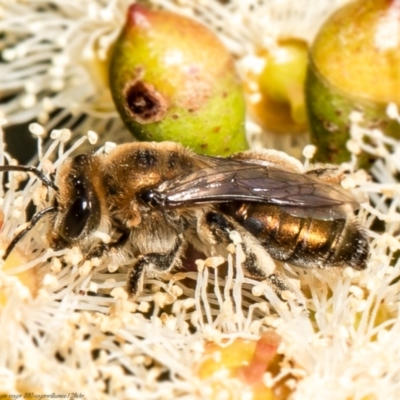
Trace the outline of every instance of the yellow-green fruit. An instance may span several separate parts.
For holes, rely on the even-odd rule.
[[[249,95],[249,109],[256,121],[268,131],[276,133],[298,133],[307,131],[307,121],[304,90],[307,62],[308,47],[305,42],[297,39],[288,39],[278,42],[277,47],[272,51],[259,53],[259,56],[266,64],[259,74],[249,74],[248,79],[247,91]],[[259,93],[255,101],[251,100],[251,94]]]
[[[140,140],[153,141],[171,140],[179,142],[200,153],[225,156],[248,148],[244,130],[245,114],[245,105],[241,85],[236,74],[232,57],[215,35],[202,25],[186,17],[168,12],[150,10],[135,4],[128,9],[126,24],[115,44],[110,65],[110,85],[115,104],[124,122],[131,132]]]
[[[312,141],[318,146],[317,160],[327,162],[341,162],[349,160],[350,154],[346,147],[350,125],[349,115],[354,110],[361,111],[364,115],[363,125],[368,128],[377,128],[396,138],[400,138],[400,125],[386,114],[387,105],[392,102],[400,106],[400,3],[395,0],[359,0],[341,8],[323,25],[312,47],[306,85],[306,96],[311,129]],[[361,154],[361,166],[368,167],[373,160],[373,155]]]

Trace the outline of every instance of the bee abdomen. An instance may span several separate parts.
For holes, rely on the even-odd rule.
[[[322,268],[327,267],[351,267],[358,270],[364,269],[366,266],[369,245],[364,231],[352,220],[340,219],[330,221],[307,218],[296,218],[303,221],[303,227],[296,241],[295,249],[292,255],[289,259],[283,260],[299,266],[306,267],[318,266]]]
[[[360,270],[365,269],[369,252],[369,244],[366,233],[355,221],[351,220],[346,222],[346,224],[341,234],[334,258],[336,262],[342,266],[349,266],[355,269]]]
[[[232,203],[226,211],[245,227],[248,231],[254,235],[267,250],[273,258],[306,268],[315,267],[344,267],[349,266],[356,269],[365,269],[368,253],[368,243],[365,233],[354,221],[345,219],[327,220],[321,220],[310,218],[302,218],[290,215],[277,206],[272,205],[244,204],[240,207]]]

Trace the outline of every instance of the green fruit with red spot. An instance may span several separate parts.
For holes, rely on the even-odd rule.
[[[139,140],[154,141],[162,141],[169,140],[179,142],[200,153],[225,156],[248,148],[244,130],[245,116],[245,103],[240,82],[236,74],[232,57],[215,35],[202,25],[187,17],[164,11],[154,11],[135,4],[128,9],[126,24],[115,44],[110,64],[110,85],[115,104],[126,126]]]

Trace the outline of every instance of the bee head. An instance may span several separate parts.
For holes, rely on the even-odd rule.
[[[53,215],[51,222],[52,228],[49,233],[50,245],[54,248],[68,247],[81,241],[99,226],[101,215],[101,210],[99,197],[100,183],[98,178],[99,170],[98,160],[94,156],[83,154],[68,160],[59,168],[57,175],[56,183],[58,190],[53,201],[53,205],[57,211]]]

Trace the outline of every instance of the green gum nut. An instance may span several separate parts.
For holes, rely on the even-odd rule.
[[[128,8],[126,24],[115,44],[111,58],[109,75],[111,92],[118,111],[127,127],[137,139],[147,141],[174,141],[182,143],[199,153],[225,156],[248,148],[244,127],[245,119],[245,102],[241,84],[236,74],[232,57],[215,35],[202,25],[186,17],[165,11],[154,11],[135,4]]]
[[[343,7],[330,17],[320,30],[311,49],[306,84],[306,97],[312,141],[317,147],[316,161],[336,163],[344,162],[350,160],[350,153],[346,146],[349,137],[350,125],[350,115],[352,111],[360,111],[363,115],[362,127],[373,129],[378,128],[387,135],[399,139],[400,135],[400,124],[395,120],[388,118],[387,107],[390,102],[400,106],[400,2],[396,0],[359,0]],[[359,155],[359,166],[369,168],[374,160],[374,155],[363,153]]]
[[[249,111],[258,124],[270,133],[282,134],[289,133],[293,134],[306,132],[308,127],[304,95],[304,87],[306,72],[308,48],[304,41],[293,38],[277,41],[276,48],[272,51],[260,51],[258,57],[264,61],[265,65],[259,74],[248,73],[246,91],[250,97],[254,92],[254,87],[259,95],[258,102],[249,102]]]

